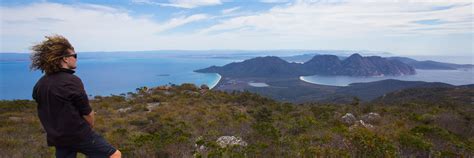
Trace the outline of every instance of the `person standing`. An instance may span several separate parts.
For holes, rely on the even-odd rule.
[[[40,43],[32,46],[31,65],[31,70],[40,70],[44,74],[37,82],[33,89],[32,97],[37,103],[38,116],[43,127],[46,132],[47,142],[48,146],[54,146],[56,150],[56,157],[61,158],[65,158],[76,157],[78,152],[82,153],[89,157],[121,157],[121,152],[109,144],[104,138],[93,131],[94,121],[94,112],[91,107],[81,79],[74,74],[77,66],[77,55],[73,47],[65,37],[57,35],[46,36],[46,39]]]

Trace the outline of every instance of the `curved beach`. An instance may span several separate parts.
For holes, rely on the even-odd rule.
[[[299,79],[302,81],[313,84],[317,84],[318,83],[314,83],[309,81],[305,79],[304,80],[304,76],[300,76]]]
[[[217,84],[221,81],[222,77],[220,74],[216,73],[218,76],[218,78],[216,82],[211,86],[208,88],[213,89],[216,85],[217,87]]]

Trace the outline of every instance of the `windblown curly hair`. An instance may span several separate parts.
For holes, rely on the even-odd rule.
[[[46,40],[42,41],[42,42],[31,47],[32,53],[30,57],[32,61],[30,68],[32,70],[41,70],[42,73],[51,74],[60,70],[61,66],[61,58],[68,54],[68,49],[73,50],[75,49],[73,47],[66,38],[60,35],[53,35],[51,36],[45,36]]]

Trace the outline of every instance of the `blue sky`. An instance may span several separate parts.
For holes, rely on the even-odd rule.
[[[325,50],[366,50],[390,52],[397,55],[438,55],[473,56],[473,26],[474,22],[472,1],[458,0],[445,1],[437,0],[428,1],[416,0],[334,0],[298,0],[294,1],[284,0],[193,0],[116,0],[112,1],[82,0],[45,0],[41,1],[23,0],[8,1],[3,0],[0,5],[1,27],[0,52],[27,52],[30,46],[42,40],[45,35],[59,34],[69,38],[78,52],[85,51],[131,51],[154,50],[199,50],[222,49],[257,50],[292,49]]]

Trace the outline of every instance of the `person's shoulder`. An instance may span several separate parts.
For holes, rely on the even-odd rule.
[[[68,77],[72,80],[70,81],[81,82],[83,81],[77,76],[73,74],[69,74]]]
[[[77,76],[73,74],[65,72],[58,72],[53,75],[55,75],[59,78],[56,79],[62,80],[66,82],[82,82],[80,78]]]

